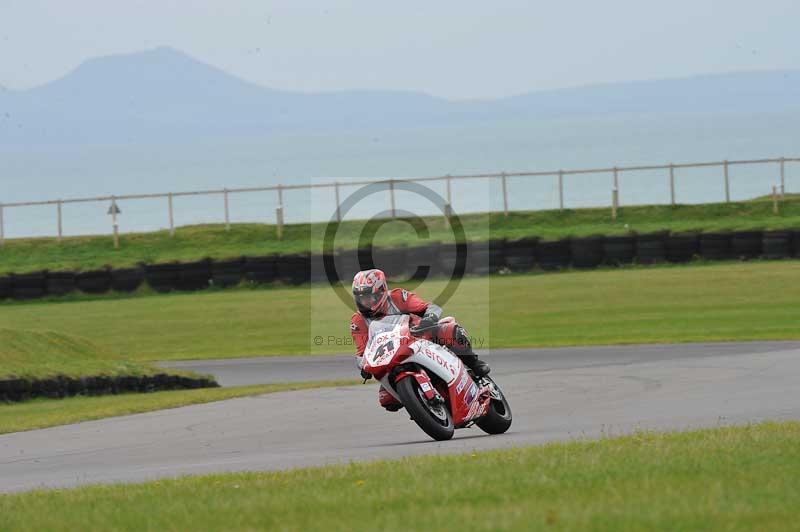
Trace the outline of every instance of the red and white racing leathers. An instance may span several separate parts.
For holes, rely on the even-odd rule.
[[[424,300],[413,292],[398,288],[390,290],[387,312],[381,318],[386,315],[409,314],[412,327],[418,324],[424,314],[432,314],[440,318],[442,310],[439,306]],[[439,320],[438,326],[431,339],[446,346],[458,355],[471,350],[464,330],[460,328],[453,317],[447,317]],[[363,354],[367,346],[369,326],[372,319],[364,316],[359,311],[352,315],[350,329],[356,350],[357,364],[360,369],[363,365]],[[399,405],[395,399],[381,387],[379,391],[379,400],[382,406],[391,408],[395,405]]]

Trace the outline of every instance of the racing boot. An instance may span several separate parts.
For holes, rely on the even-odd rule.
[[[380,405],[388,411],[393,412],[400,410],[404,406],[397,399],[382,387],[379,390],[378,396]]]
[[[477,377],[483,377],[489,374],[491,370],[487,363],[479,359],[472,349],[469,349],[469,352],[458,353],[459,357],[462,361],[472,372]]]
[[[468,335],[465,329],[458,324],[454,331],[454,344],[451,348],[468,368],[472,371],[475,376],[480,378],[489,374],[491,368],[484,361],[480,360],[474,351]]]

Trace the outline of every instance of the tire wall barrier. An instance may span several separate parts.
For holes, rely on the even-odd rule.
[[[699,242],[699,252],[702,257],[707,260],[729,260],[733,258],[731,246],[731,234],[726,232],[724,233],[705,233],[700,235]]]
[[[608,265],[619,266],[633,263],[636,258],[636,238],[633,236],[610,236],[603,239],[603,249],[604,263]]]
[[[637,261],[642,264],[652,264],[665,262],[667,257],[667,241],[668,233],[665,232],[661,233],[657,233],[637,235],[636,240],[636,253]]]
[[[679,263],[684,263],[692,260],[699,254],[699,234],[693,233],[675,233],[667,236],[666,243],[666,254],[668,262]]]
[[[0,275],[0,299],[28,300],[51,296],[62,296],[77,292],[96,294],[111,292],[133,292],[145,283],[156,292],[197,291],[211,287],[226,288],[242,284],[270,284],[275,282],[291,285],[328,281],[325,263],[333,263],[338,280],[348,284],[358,270],[375,267],[383,269],[392,280],[424,279],[428,276],[449,277],[456,269],[459,250],[456,245],[433,242],[418,247],[370,248],[337,251],[327,258],[321,255],[297,254],[215,260],[209,259],[184,263],[151,264],[118,269],[106,269],[83,272],[48,271]],[[590,269],[603,265],[620,266],[628,264],[683,263],[700,258],[705,260],[800,259],[800,230],[745,231],[710,233],[656,233],[616,236],[595,236],[547,241],[532,237],[513,240],[494,240],[469,243],[463,267],[466,275],[486,275],[501,272],[523,272],[538,269],[552,271],[569,268]]]
[[[731,242],[731,247],[733,258],[743,260],[758,258],[762,252],[763,246],[762,242],[763,238],[763,231],[741,231],[732,233]]]
[[[596,237],[577,238],[570,240],[570,249],[572,264],[575,268],[582,269],[590,269],[595,268],[603,262],[604,255],[603,248],[603,236],[594,236]]]
[[[538,266],[547,271],[554,271],[566,268],[570,265],[572,248],[569,238],[564,240],[538,243],[535,256]]]
[[[79,395],[94,396],[136,392],[140,393],[171,390],[219,387],[218,383],[213,379],[205,377],[196,378],[169,374],[157,374],[145,376],[95,376],[76,378],[61,376],[40,379],[18,378],[0,379],[0,402],[15,402],[38,398],[61,398]]]

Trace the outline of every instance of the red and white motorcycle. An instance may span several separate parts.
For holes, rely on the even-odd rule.
[[[362,369],[378,379],[385,389],[403,404],[411,417],[423,431],[436,440],[447,440],[452,438],[455,429],[468,427],[474,424],[489,434],[501,434],[508,430],[512,422],[511,408],[502,392],[489,376],[477,378],[468,370],[460,359],[445,347],[426,339],[413,336],[410,332],[410,319],[408,315],[390,315],[370,323],[368,342],[365,350]]]

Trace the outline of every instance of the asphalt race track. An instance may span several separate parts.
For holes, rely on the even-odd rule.
[[[431,441],[401,412],[388,414],[377,406],[375,384],[272,394],[0,436],[0,492],[101,482],[136,481],[168,476],[242,470],[268,470],[423,454],[446,453],[534,444],[548,441],[619,434],[637,429],[679,429],[772,419],[800,419],[800,342],[760,342],[752,343],[511,350],[498,351],[486,357],[493,367],[493,375],[509,397],[515,421],[508,435],[486,436],[477,427],[458,431],[453,441],[439,443]],[[352,357],[345,356],[305,358],[287,357],[169,364],[216,374],[223,385],[350,378],[355,375]]]

